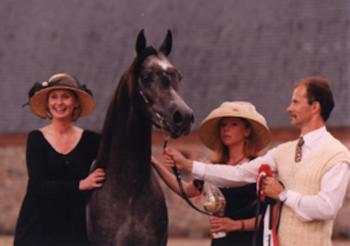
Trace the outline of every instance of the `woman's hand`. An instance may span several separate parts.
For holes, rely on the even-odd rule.
[[[79,190],[85,191],[95,189],[95,188],[99,188],[103,186],[103,182],[105,179],[105,173],[104,169],[100,168],[98,168],[91,173],[84,179],[79,182]]]
[[[180,171],[184,171],[190,173],[192,170],[193,162],[190,160],[186,158],[177,150],[173,148],[169,148],[169,147],[165,149],[163,155],[164,157],[165,165],[170,168],[176,166]]]
[[[157,158],[152,155],[151,158],[151,165],[156,168],[163,166],[162,165],[162,164]]]
[[[227,217],[220,217],[210,216],[209,219],[211,229],[211,233],[225,232],[240,231],[242,228],[242,222],[239,220],[234,220]]]

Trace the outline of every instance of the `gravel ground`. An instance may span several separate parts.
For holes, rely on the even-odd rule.
[[[200,245],[201,246],[209,246],[210,244],[210,239],[196,239],[176,238],[170,238],[168,241],[168,242],[167,246],[196,246]],[[0,236],[0,246],[12,246],[13,244],[13,237],[11,236]]]
[[[167,246],[200,246],[210,246],[210,239],[195,239],[177,238],[170,238]],[[333,246],[350,246],[350,240],[346,241],[333,241]]]
[[[196,239],[178,238],[170,238],[167,246],[209,246],[210,244],[210,239]],[[12,236],[0,236],[0,246],[12,246],[13,240]],[[348,241],[335,241],[333,242],[333,246],[350,246],[350,240]]]
[[[209,246],[210,244],[210,239],[196,239],[176,238],[170,238],[168,241],[168,242],[167,246],[196,246],[200,245],[201,246]],[[0,246],[12,246],[13,244],[13,237],[11,236],[0,236]]]

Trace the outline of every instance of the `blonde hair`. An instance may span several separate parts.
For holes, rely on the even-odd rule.
[[[251,130],[250,135],[245,138],[244,142],[244,146],[243,153],[245,157],[250,159],[254,158],[257,152],[256,149],[256,143],[253,139],[254,133],[255,135],[254,130],[250,123],[247,119],[239,117],[236,118],[238,118],[242,121],[245,127]],[[227,163],[229,160],[229,154],[228,147],[223,144],[221,140],[220,141],[220,142],[216,147],[214,151],[214,157],[212,160],[213,163]],[[218,125],[217,126],[217,134],[219,134],[219,130],[220,122],[221,122],[223,118],[221,118]]]

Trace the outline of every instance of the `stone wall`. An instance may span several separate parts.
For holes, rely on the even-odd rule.
[[[15,225],[21,202],[22,202],[25,191],[27,179],[26,169],[25,164],[25,147],[18,145],[11,145],[13,146],[0,147],[0,160],[1,164],[0,181],[0,211],[3,211],[0,214],[0,233],[5,234],[12,234],[14,230]]]
[[[25,145],[23,141],[16,142],[9,145],[4,144],[1,139],[5,139],[0,136],[0,160],[1,165],[0,180],[0,211],[3,211],[0,215],[0,234],[13,234],[15,225],[21,202],[25,193],[27,178],[25,163]],[[209,228],[206,216],[194,211],[180,197],[176,195],[167,188],[161,180],[161,182],[166,198],[169,216],[169,230],[170,236],[193,237],[204,237],[209,235]],[[199,159],[209,154],[208,150],[199,144],[198,136],[194,135],[177,140],[171,141],[169,144],[179,149],[192,158]],[[344,204],[336,220],[334,230],[334,237],[350,238],[350,225],[348,221],[350,217],[350,190],[348,186],[348,190]],[[283,131],[275,131],[273,137],[273,145],[295,135],[295,132]],[[159,134],[155,134],[153,151],[154,155],[159,156],[162,150],[162,139]],[[340,131],[334,135],[342,135],[344,139],[344,143],[350,146],[350,142],[347,137],[349,130],[346,130],[344,136],[344,131]]]

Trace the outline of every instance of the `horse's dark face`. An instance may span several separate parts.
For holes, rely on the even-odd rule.
[[[192,111],[178,94],[178,88],[182,77],[178,70],[173,66],[167,58],[168,54],[170,53],[172,40],[170,31],[169,30],[166,38],[158,51],[151,47],[146,47],[146,41],[142,30],[137,38],[136,49],[138,55],[139,65],[137,80],[138,88],[141,95],[146,103],[149,114],[154,125],[168,132],[171,136],[175,138],[181,135],[189,133],[191,125],[194,119]]]

